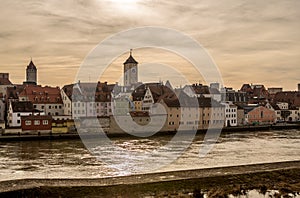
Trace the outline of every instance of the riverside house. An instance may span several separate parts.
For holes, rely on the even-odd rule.
[[[44,115],[44,112],[39,111],[34,108],[32,102],[28,101],[13,101],[15,102],[10,102],[8,110],[8,115],[7,117],[8,123],[7,123],[9,127],[16,127],[20,128],[21,126],[21,118],[22,116],[37,115]]]
[[[275,123],[276,119],[276,115],[274,110],[269,109],[263,106],[255,105],[248,105],[244,107],[245,113],[245,119],[246,123],[252,125],[271,124]]]
[[[21,116],[21,124],[22,132],[30,132],[47,133],[51,132],[52,126],[52,116],[46,115],[31,115],[27,116]]]

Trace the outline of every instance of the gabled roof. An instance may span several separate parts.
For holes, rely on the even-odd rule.
[[[160,97],[166,94],[173,94],[173,90],[172,90],[168,87],[159,83],[152,83],[150,84],[146,84],[146,88],[147,87],[149,88],[151,92],[155,103],[157,102]]]
[[[202,98],[198,98],[198,100],[199,108],[204,107],[223,107],[225,106],[221,104],[215,100],[211,98],[200,97]]]
[[[19,95],[19,97],[25,97],[30,101],[33,103],[44,103],[42,104],[51,103],[62,103],[62,101],[59,87],[51,87],[47,86],[43,87],[38,85],[26,85],[24,89]]]
[[[6,94],[6,100],[11,99],[16,99],[14,100],[18,99],[19,95],[24,89],[25,85],[14,85],[14,87],[7,87]]]
[[[169,107],[197,107],[202,108],[207,107],[205,108],[218,107],[223,107],[225,106],[221,104],[213,99],[209,98],[201,97],[197,98],[193,97],[189,97],[187,94],[182,91],[179,95],[179,97],[178,99],[175,93],[173,97],[166,97],[167,95],[162,96],[158,101],[163,100],[165,104]]]
[[[277,92],[274,97],[273,101],[274,103],[281,102],[285,102],[289,104],[289,107],[300,107],[300,92],[294,91],[287,91],[283,92]]]
[[[111,93],[115,86],[118,86],[114,84],[112,84],[108,85],[107,82],[101,83],[103,82],[91,83],[84,83],[81,82],[73,84],[65,85],[62,89],[66,94],[70,100],[74,99],[80,101],[88,101],[93,102],[91,101],[100,102],[107,102],[111,101]]]
[[[209,87],[205,85],[199,84],[191,84],[193,85],[189,87],[196,93],[194,94],[210,94]]]
[[[250,84],[243,84],[240,90],[240,91],[250,93],[254,92],[253,91],[253,90]]]
[[[0,73],[0,85],[12,85],[11,81],[9,79],[9,73]]]
[[[12,104],[12,108],[13,112],[41,112],[39,111],[35,109],[34,110],[33,103],[29,101],[18,101],[10,103]]]

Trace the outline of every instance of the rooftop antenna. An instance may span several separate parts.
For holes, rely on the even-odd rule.
[[[130,49],[130,57],[132,54],[132,49]]]

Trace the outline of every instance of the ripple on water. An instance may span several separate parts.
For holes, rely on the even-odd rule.
[[[121,149],[106,149],[102,144],[92,150],[99,156],[97,157],[90,153],[79,140],[57,141],[10,142],[1,144],[0,149],[0,180],[14,179],[19,178],[53,178],[64,177],[68,178],[89,177],[105,177],[121,175],[127,175],[139,173],[139,166],[145,166],[147,171],[151,171],[151,166],[145,163],[149,160],[160,163],[168,162],[172,152],[174,155],[181,154],[182,145],[189,144],[186,140],[176,142],[172,147],[162,149],[160,154],[153,152],[170,142],[171,137],[165,136],[141,139],[115,138],[111,141]],[[195,141],[189,147],[180,157],[170,164],[156,171],[167,171],[224,166],[247,164],[271,162],[296,160],[300,160],[300,130],[287,130],[285,131],[267,131],[259,132],[227,133],[221,136],[217,142],[207,155],[201,158],[199,156],[199,151],[203,142],[203,135],[197,136]],[[143,155],[134,155],[134,153],[148,154],[148,158],[140,157]],[[131,155],[127,154],[130,150]]]

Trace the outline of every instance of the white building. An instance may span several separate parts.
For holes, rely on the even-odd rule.
[[[279,102],[271,108],[269,108],[275,111],[276,117],[276,122],[284,122],[282,121],[296,122],[300,120],[300,115],[299,106],[298,108],[294,107],[294,108],[289,107],[289,104],[284,102]]]
[[[223,102],[225,103],[220,103],[225,106],[225,125],[226,127],[233,126],[237,126],[237,106],[235,105],[231,102]]]
[[[134,111],[135,106],[131,98],[132,97],[130,92],[120,92],[118,95],[114,96],[112,100],[112,104],[111,108],[112,108],[113,115],[129,115],[130,110],[131,111]]]
[[[61,90],[60,93],[61,93],[61,97],[63,102],[63,115],[67,115],[71,116],[72,114],[72,103],[71,99],[66,92],[68,91],[68,90],[65,85]]]
[[[64,115],[71,115],[75,118],[84,117],[107,117],[112,114],[111,93],[110,87],[115,87],[112,85],[107,85],[107,83],[83,83],[79,82],[77,83],[64,86],[61,91],[61,95],[63,103],[64,111]]]
[[[38,115],[45,115],[44,112],[41,112],[33,108],[33,104],[29,101],[21,101],[19,102],[10,102],[8,110],[8,115],[7,117],[8,123],[7,123],[9,127],[21,127],[21,116]]]
[[[153,104],[154,104],[154,100],[153,96],[149,87],[147,87],[146,92],[142,101],[142,111],[150,111],[148,112],[152,111],[150,109]]]

